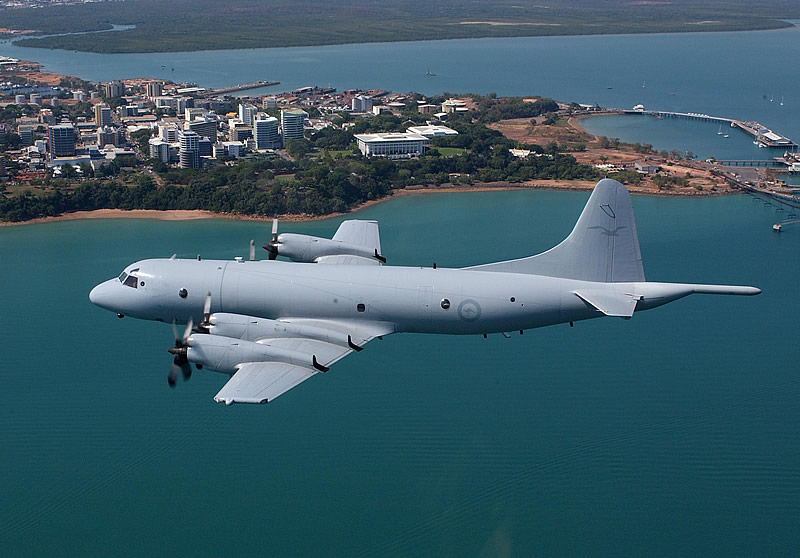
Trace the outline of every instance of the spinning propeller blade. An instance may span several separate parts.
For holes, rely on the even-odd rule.
[[[272,224],[272,228],[270,242],[262,246],[268,253],[269,260],[275,260],[278,255],[278,248],[279,244],[278,239],[278,219],[274,217]]]

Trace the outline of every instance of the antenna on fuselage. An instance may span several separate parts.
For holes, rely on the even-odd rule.
[[[255,261],[255,242],[252,238],[250,241],[249,252],[249,261]]]

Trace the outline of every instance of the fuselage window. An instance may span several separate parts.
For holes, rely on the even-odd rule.
[[[366,309],[365,304],[361,303],[358,303],[357,306],[357,311],[360,312],[365,312]]]

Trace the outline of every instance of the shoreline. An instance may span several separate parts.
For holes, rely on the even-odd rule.
[[[32,35],[36,31],[10,29],[10,33],[0,33],[0,40],[21,48],[39,49],[49,51],[75,51],[83,54],[96,55],[146,55],[230,51],[244,51],[257,49],[306,48],[319,48],[358,45],[369,45],[414,42],[501,39],[559,38],[570,37],[665,35],[669,34],[688,35],[707,33],[737,33],[776,32],[799,26],[796,20],[776,17],[772,19],[773,25],[765,27],[742,26],[731,29],[703,29],[702,25],[708,23],[717,23],[717,20],[688,22],[697,28],[683,28],[679,30],[654,30],[645,24],[640,30],[613,32],[600,31],[584,33],[536,33],[507,36],[492,34],[469,36],[459,36],[434,39],[421,38],[403,39],[389,39],[377,37],[373,40],[361,41],[341,41],[337,40],[267,46],[229,46],[221,45],[215,48],[199,50],[188,48],[180,50],[108,51],[75,49],[71,47],[33,46],[17,45],[18,41],[43,39],[50,36],[54,37],[72,35],[73,33],[59,34],[44,36]],[[509,25],[522,26],[531,29],[551,29],[555,27],[565,28],[563,23],[520,22],[495,22],[459,21],[451,23],[460,26],[467,25],[484,24],[490,27],[501,27]],[[81,34],[92,34],[122,31],[127,29],[114,29],[112,23],[112,28],[78,33]]]
[[[528,190],[573,191],[590,191],[595,187],[596,181],[541,180],[524,183],[499,182],[468,186],[451,185],[435,187],[411,187],[398,190],[383,198],[365,202],[348,211],[317,216],[304,214],[285,214],[274,216],[229,214],[202,210],[156,210],[136,209],[132,210],[114,209],[104,209],[80,211],[59,215],[16,222],[0,222],[0,227],[11,227],[81,220],[122,219],[134,219],[164,221],[187,221],[216,219],[235,221],[269,221],[276,216],[281,222],[295,222],[299,223],[326,220],[353,214],[361,210],[402,196],[447,193],[492,192]],[[641,195],[672,198],[722,196],[734,194],[726,192],[663,192],[629,185],[625,186],[632,195]]]

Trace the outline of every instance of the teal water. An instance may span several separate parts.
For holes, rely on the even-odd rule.
[[[760,148],[753,143],[753,138],[741,130],[709,122],[680,119],[659,119],[651,116],[639,115],[608,115],[588,118],[581,120],[580,125],[593,135],[602,135],[631,143],[650,143],[655,149],[669,151],[676,149],[682,153],[689,151],[701,159],[712,157],[722,160],[765,160],[784,155],[785,149]],[[724,134],[730,136],[725,139]],[[718,135],[721,130],[723,135]]]
[[[246,254],[249,238],[264,242],[267,224],[217,221],[175,223],[119,220],[68,222],[0,228],[0,277],[5,299],[0,311],[1,382],[5,402],[0,409],[0,544],[6,556],[274,555],[279,556],[784,555],[794,554],[800,543],[799,392],[797,333],[800,225],[774,235],[775,208],[743,196],[695,199],[634,198],[646,275],[652,280],[754,284],[765,290],[758,298],[694,296],[624,321],[609,318],[527,332],[513,337],[389,335],[265,406],[223,406],[211,400],[225,378],[202,370],[172,391],[166,385],[171,334],[169,325],[118,318],[88,303],[88,290],[138,258],[172,255],[230,258]],[[551,247],[570,231],[588,193],[526,191],[407,196],[363,210],[357,217],[380,219],[383,249],[391,264],[459,266],[529,254]],[[339,219],[284,227],[313,234],[332,234]]]

